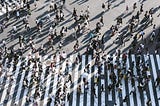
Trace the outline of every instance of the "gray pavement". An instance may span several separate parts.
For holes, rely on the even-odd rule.
[[[28,38],[32,36],[36,36],[34,40],[36,48],[40,47],[40,44],[45,44],[48,40],[48,34],[51,23],[45,23],[41,35],[37,34],[35,30],[36,23],[35,22],[36,18],[42,18],[46,16],[49,10],[49,6],[50,2],[48,1],[38,1],[37,4],[37,9],[34,9],[34,3],[31,4],[32,15],[30,16],[29,17],[29,23],[31,27],[32,31],[28,32],[27,32],[22,23],[22,18],[18,20],[15,19],[15,17],[11,18],[9,22],[6,24],[7,26],[4,31],[1,35],[1,40],[10,37],[10,32],[12,29],[13,25],[17,25],[18,27],[18,31],[14,38],[16,38],[12,41],[7,41],[7,47],[12,47],[14,44],[14,48],[19,48],[19,47],[18,43],[17,45],[18,39],[15,39],[20,35],[25,36]],[[86,10],[88,5],[89,5],[90,16],[90,20],[89,27],[92,31],[95,28],[96,24],[99,20],[100,16],[100,14],[102,11],[101,4],[107,1],[96,1],[98,0],[92,1],[90,0],[85,2],[83,1],[69,1],[71,0],[67,1],[66,2],[64,10],[65,20],[58,25],[56,29],[57,29],[58,34],[62,26],[67,26],[69,29],[65,37],[61,40],[64,44],[63,45],[63,50],[65,50],[69,55],[73,50],[73,46],[75,43],[75,41],[71,35],[73,32],[73,27],[70,25],[73,25],[73,20],[71,19],[71,15],[74,7],[76,7],[77,11],[79,15],[81,10]],[[101,38],[104,34],[105,46],[105,51],[106,53],[115,52],[116,49],[119,49],[125,52],[130,45],[133,40],[132,38],[126,41],[125,46],[121,47],[116,44],[113,43],[117,37],[117,33],[114,37],[109,37],[109,33],[108,33],[111,26],[116,24],[116,20],[115,19],[119,16],[123,15],[125,12],[126,5],[128,5],[129,9],[128,13],[132,12],[132,6],[135,1],[136,0],[127,0],[124,2],[122,0],[118,0],[114,1],[110,1],[112,2],[111,9],[104,14],[104,25],[101,30],[101,34],[99,37]],[[140,16],[141,18],[144,16],[144,12],[148,10],[153,7],[155,8],[159,6],[159,1],[153,1],[155,2],[149,1],[148,0],[143,2],[144,6],[144,11]],[[137,8],[134,12],[123,18],[123,23],[121,28],[119,28],[119,32],[128,25],[126,24],[131,17],[136,14],[140,7],[140,3],[137,1]],[[88,43],[83,43],[83,40],[88,38],[87,33],[83,33],[78,39],[80,43],[80,47],[79,50],[82,54],[85,50],[85,45]],[[157,9],[153,16],[154,18],[153,24],[156,24],[156,28],[160,27],[159,26],[159,17],[156,16],[159,14],[159,10]],[[148,27],[144,30],[145,34],[145,36],[149,35],[152,31],[153,27],[151,26],[149,27]],[[55,19],[54,18],[54,14],[55,13],[51,12],[51,20]],[[58,45],[58,43],[55,43],[55,49]],[[154,49],[149,50],[153,53]],[[54,52],[56,51],[51,51],[51,55]],[[155,49],[154,44],[150,44],[154,47]],[[24,54],[28,54],[29,51],[28,51]],[[136,33],[132,34],[135,35]]]
[[[68,31],[64,37],[54,39],[54,50],[47,48],[48,37],[49,33],[49,27],[53,24],[49,21],[45,22],[44,23],[41,34],[37,33],[35,19],[42,19],[46,17],[48,13],[51,15],[51,21],[53,21],[55,16],[54,12],[49,12],[50,0],[38,0],[37,3],[37,8],[35,9],[33,1],[31,1],[31,8],[32,12],[29,18],[30,31],[26,31],[25,27],[22,21],[24,13],[20,12],[22,18],[18,19],[13,15],[6,24],[6,27],[2,33],[0,33],[1,39],[0,37],[1,43],[5,39],[8,48],[14,48],[16,50],[20,48],[18,41],[18,36],[22,36],[28,39],[32,37],[35,44],[35,48],[38,49],[43,43],[48,52],[42,55],[43,72],[40,72],[40,80],[44,80],[44,86],[46,86],[45,90],[41,97],[36,100],[40,106],[44,106],[49,105],[54,106],[54,102],[55,100],[54,96],[57,89],[57,82],[61,82],[62,86],[65,82],[59,80],[64,75],[58,75],[59,71],[59,67],[63,67],[62,71],[66,74],[66,60],[60,64],[56,65],[57,71],[55,72],[48,72],[49,69],[47,68],[45,63],[52,60],[53,54],[64,51],[68,54],[68,58],[70,58],[69,55],[74,57],[74,61],[77,53],[73,53],[73,47],[76,42],[72,35],[73,35],[75,26],[74,21],[71,17],[74,6],[75,7],[79,16],[81,10],[85,11],[89,5],[90,16],[89,21],[89,26],[90,30],[94,30],[97,22],[99,21],[102,14],[102,10],[101,5],[105,2],[107,7],[107,0],[67,0],[63,10],[65,16],[65,20],[59,23],[54,29],[57,29],[58,36],[60,34],[60,30],[63,26],[68,27]],[[95,86],[97,98],[95,97],[93,92],[95,76],[97,75],[97,71],[95,71],[97,68],[93,61],[94,60],[93,56],[82,55],[82,63],[77,65],[71,64],[68,70],[72,76],[74,83],[67,82],[69,88],[65,91],[72,93],[71,94],[69,102],[65,101],[65,106],[112,106],[116,103],[119,106],[146,106],[147,99],[151,98],[152,103],[150,104],[153,106],[160,106],[159,95],[160,89],[155,87],[154,83],[159,73],[160,68],[160,64],[159,57],[160,49],[158,49],[159,53],[155,54],[155,49],[159,42],[157,39],[152,43],[148,41],[153,30],[153,26],[149,25],[144,29],[146,41],[138,40],[138,44],[145,44],[141,58],[144,62],[148,58],[143,55],[147,53],[149,54],[149,58],[148,63],[144,64],[149,66],[150,71],[144,73],[151,76],[149,83],[146,88],[144,92],[138,89],[138,83],[137,79],[134,83],[129,80],[123,79],[121,87],[122,92],[118,92],[117,88],[112,89],[109,94],[108,87],[111,82],[109,78],[110,73],[116,69],[112,68],[107,70],[107,66],[103,65],[104,68],[97,85]],[[156,29],[160,28],[159,27],[159,17],[160,11],[159,9],[160,1],[148,0],[110,0],[111,4],[111,9],[103,14],[104,22],[104,26],[101,28],[99,38],[100,39],[104,36],[104,54],[114,54],[119,49],[123,52],[128,52],[129,48],[130,48],[133,41],[133,37],[127,36],[124,40],[125,42],[125,46],[119,46],[119,44],[115,43],[118,33],[117,33],[112,37],[110,37],[110,28],[112,25],[116,25],[116,19],[119,15],[123,17],[123,22],[118,31],[121,34],[128,26],[128,21],[131,19],[132,15],[136,15],[137,12],[140,8],[142,1],[144,5],[144,12],[140,16],[140,22],[144,16],[145,11],[149,11],[150,8],[154,8],[153,20],[153,24],[156,24]],[[7,89],[1,91],[0,103],[4,103],[4,106],[11,106],[16,103],[20,106],[25,106],[32,105],[31,101],[29,105],[26,101],[26,97],[27,93],[30,97],[33,97],[37,87],[31,85],[31,89],[27,90],[22,87],[22,83],[25,77],[28,77],[29,83],[32,82],[32,69],[34,69],[31,64],[27,70],[28,71],[23,71],[19,65],[23,63],[24,59],[18,59],[19,63],[16,65],[16,69],[12,70],[14,62],[7,63],[7,59],[3,58],[3,63],[4,69],[8,67],[7,64],[10,64],[11,72],[14,77],[16,85],[12,85],[10,79],[6,79],[3,77],[2,81],[5,86],[3,87],[7,87],[9,86],[8,90],[11,95],[11,99],[5,101],[4,99],[7,98]],[[78,85],[83,85],[82,90],[85,87],[82,82],[82,76],[84,72],[84,68],[92,59],[92,65],[89,70],[89,74],[88,78],[89,82],[89,90],[83,92],[83,94],[78,94],[76,90]],[[89,32],[85,32],[78,37],[79,45],[78,51],[81,54],[85,53],[87,45],[89,42]],[[132,60],[136,63],[137,59],[137,55],[133,55],[127,57],[126,68],[122,70],[126,74],[129,67],[132,67]],[[31,53],[31,50],[27,48],[22,56],[25,57],[29,54],[34,55],[37,53]],[[15,35],[11,35],[12,28],[15,24],[17,26],[18,30]],[[135,65],[133,68],[135,77],[141,74],[138,70],[135,63]],[[137,31],[133,33],[134,37],[141,30],[142,23],[137,26]],[[132,95],[129,94],[133,86],[137,86],[136,93]],[[57,49],[60,41],[61,41],[63,45],[61,50]],[[103,83],[105,87],[105,91],[101,93],[101,84]],[[51,93],[53,97],[51,104],[47,101],[50,96]],[[137,7],[134,12],[132,7],[135,2],[137,2]],[[126,95],[130,96],[128,97],[128,102],[122,102]],[[5,15],[0,15],[0,22],[5,19]],[[128,4],[129,10],[127,14],[125,10]],[[67,75],[61,80],[66,80]],[[133,52],[137,51],[138,45]],[[155,31],[158,37],[158,30]],[[118,72],[116,70],[116,76],[118,76]],[[26,44],[29,44],[29,41],[27,40]],[[108,61],[101,61],[102,63]],[[59,1],[55,0],[54,3]],[[122,96],[119,94],[122,93]],[[147,47],[148,52],[146,50]]]

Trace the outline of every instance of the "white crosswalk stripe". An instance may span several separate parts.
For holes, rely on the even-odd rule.
[[[26,101],[28,90],[29,89],[25,89],[23,98],[22,99],[22,106],[24,106],[24,105]],[[31,82],[31,76],[33,72],[30,70],[29,71],[29,75],[27,77],[29,85]],[[26,60],[26,65],[28,62],[28,57]],[[34,67],[33,66],[33,64],[32,64],[30,68]]]
[[[115,91],[115,98],[116,96],[115,100],[116,98],[116,104],[120,104],[119,96],[120,98],[119,93],[117,88]],[[116,60],[116,56],[114,54],[113,59],[113,64],[116,65],[117,65]],[[117,77],[118,75],[117,70],[114,69],[114,71],[116,75]],[[119,87],[122,88],[122,87],[123,86]],[[110,80],[110,79],[109,78],[109,80]],[[123,96],[123,95],[122,94],[122,96]]]
[[[129,94],[132,90],[132,88],[131,79],[130,78],[128,82],[129,90]],[[134,104],[133,95],[130,95],[129,99],[130,97],[130,104]],[[129,60],[127,57],[127,64],[126,65],[128,71],[130,67]]]
[[[105,100],[106,96],[105,98],[105,92],[103,91],[101,94],[101,106],[105,106]],[[104,66],[104,60],[103,62],[102,65],[103,63],[102,68],[102,75],[106,75],[105,74],[104,70],[105,72]],[[105,80],[103,79],[101,79],[101,86],[103,84],[104,89],[105,91]]]
[[[19,85],[17,91],[21,91],[22,90],[23,82],[25,75],[26,71],[25,70],[21,70],[23,71],[21,77],[21,81],[20,79]],[[16,99],[15,98],[15,103],[19,104],[17,103],[20,103],[18,101],[20,100],[20,96],[21,92],[17,92]]]
[[[0,80],[0,84],[2,84],[4,80],[6,73],[5,71],[7,70],[7,66],[8,58],[7,58],[5,63],[3,67],[5,68],[1,71],[5,72],[1,75]],[[3,59],[2,58],[2,60],[3,60]]]
[[[53,88],[51,89],[53,89],[51,94],[53,95],[53,99],[51,105],[54,106],[55,98],[56,88],[58,76],[59,65],[58,65],[60,61],[59,58],[60,58],[59,55],[56,57],[56,66],[54,71],[55,71],[54,81],[53,84]]]
[[[88,76],[88,86],[89,86],[87,94],[87,106],[90,106],[91,102],[91,77],[92,77],[91,73],[92,75],[91,70],[91,66],[93,62],[92,59],[91,54],[88,58],[88,64],[90,64],[89,70],[87,71],[89,71]]]
[[[155,71],[158,71],[155,66],[154,58],[153,55],[150,55],[150,57],[152,68],[153,74],[154,78],[153,76],[155,82],[156,79],[157,77],[157,72]],[[158,91],[158,87],[156,87],[157,97],[159,96],[158,93],[159,89]],[[155,101],[155,100],[154,96],[151,96],[151,100],[154,101]],[[155,106],[156,105],[155,102],[152,102],[152,105]],[[160,100],[159,103],[160,105]]]
[[[151,86],[149,86],[149,91],[150,95],[151,95],[155,95],[153,93],[153,87]],[[148,56],[144,56],[145,61],[147,61],[148,58],[146,57]],[[147,71],[147,75],[151,75],[149,71]],[[154,101],[154,97],[152,96],[151,99],[153,101]],[[149,85],[151,85],[152,81],[151,83],[151,79],[149,82]],[[155,103],[154,104],[155,106]]]
[[[81,74],[82,75],[83,75],[85,67],[85,63],[86,57],[84,54],[82,57],[82,65]],[[81,80],[80,82],[82,93],[84,93],[84,88],[83,77],[81,76]],[[80,95],[80,106],[83,106],[83,95]]]
[[[137,86],[138,86],[138,82],[136,81],[135,80],[136,93],[137,102],[138,106],[141,106],[141,100],[139,92]],[[136,68],[136,64],[135,55],[132,55],[132,60],[134,63],[134,68],[133,72],[134,70],[134,75],[137,76],[138,76]]]
[[[47,77],[47,81],[45,83],[46,91],[44,97],[44,102],[43,106],[45,106],[47,103],[48,98],[49,94],[48,95],[50,85],[51,77],[52,73],[51,75],[51,71]]]
[[[8,83],[5,84],[4,88],[6,89],[3,91],[2,95],[3,95],[1,99],[1,103],[3,103],[5,99],[7,99],[7,98],[5,98],[7,94],[7,90],[9,88],[9,86],[11,86],[10,84],[11,78],[9,76]],[[7,73],[9,73],[11,76],[13,72],[12,71],[13,71],[13,59],[11,63],[11,67],[9,68],[9,70],[7,70],[8,72]],[[18,62],[17,67],[18,67],[17,69],[20,67],[21,60]],[[15,78],[17,78],[18,74],[17,70],[16,73],[14,74]],[[12,91],[10,93],[12,93],[12,94],[8,94],[8,95],[13,95]],[[11,85],[14,87],[16,84]],[[11,82],[12,84],[13,82]],[[12,89],[11,89],[12,90]]]
[[[96,94],[96,97],[94,98],[94,106],[97,106],[98,105],[98,86],[95,85],[94,88],[95,88],[95,94]],[[98,74],[97,73],[98,73],[98,68],[97,68],[97,65],[94,65],[94,79],[96,77],[98,78]],[[99,84],[97,83],[97,84]],[[96,81],[97,82],[97,81]]]
[[[79,73],[78,69],[80,65],[78,64],[75,69],[74,77],[73,82],[74,82],[73,93],[73,101],[72,99],[73,103],[72,101],[72,106],[76,106],[77,94],[78,80],[78,71]]]
[[[158,67],[159,70],[158,70],[160,74],[160,56],[158,55],[156,55],[156,56]],[[160,94],[160,89],[158,91],[158,86],[156,89],[157,91],[158,98],[160,98],[160,95],[159,96],[158,94]],[[160,106],[160,99],[158,102]]]
[[[158,55],[156,55],[156,57],[158,65],[159,71],[160,69],[160,56]]]

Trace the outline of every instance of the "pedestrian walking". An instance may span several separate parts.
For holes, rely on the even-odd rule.
[[[150,98],[149,98],[146,103],[147,106],[151,106],[152,102]]]
[[[108,0],[107,3],[108,3],[107,8],[108,6],[108,10],[110,10],[111,4],[112,3]]]
[[[140,13],[143,13],[143,4],[141,4],[140,9]]]
[[[2,21],[0,24],[0,26],[1,34],[4,30],[4,26]]]
[[[103,16],[100,17],[100,22],[102,25],[103,27],[104,25]]]
[[[101,92],[104,92],[104,84],[101,84]]]
[[[103,14],[106,10],[106,8],[105,3],[102,3]]]
[[[35,0],[34,1],[34,6],[36,10],[37,8],[37,2],[39,1]]]
[[[82,93],[81,86],[80,84],[77,88],[78,93],[81,94]]]
[[[93,87],[93,90],[92,90],[95,97],[97,98],[96,91],[95,87]]]
[[[156,87],[160,85],[160,77],[157,77],[155,81],[155,85]]]
[[[137,3],[134,3],[133,6],[133,13],[137,7]]]
[[[143,41],[145,33],[142,29],[139,34],[139,39],[141,37]]]
[[[20,10],[16,10],[16,13],[17,19],[20,19]]]
[[[67,100],[69,103],[70,99],[70,93],[67,93]]]
[[[151,15],[149,15],[149,22],[152,26],[153,24],[153,16]]]
[[[62,0],[62,4],[65,5],[66,0]]]
[[[126,15],[128,13],[129,9],[128,4],[126,7]]]
[[[30,27],[29,23],[26,23],[25,25],[25,29],[28,31],[30,31]]]
[[[13,29],[13,33],[16,33],[17,32],[17,28],[14,24]]]

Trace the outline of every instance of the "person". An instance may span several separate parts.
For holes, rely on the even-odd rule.
[[[135,16],[138,21],[139,24],[139,19],[140,21],[139,16],[140,14],[138,10],[136,15],[137,16]]]
[[[58,46],[60,50],[62,47],[63,46],[61,41],[60,41]]]
[[[135,2],[133,5],[133,10],[134,12],[137,7],[137,4]]]
[[[143,4],[141,4],[140,9],[140,13],[143,13]]]
[[[31,9],[28,9],[28,15],[31,15],[32,14]]]
[[[81,94],[82,93],[81,86],[80,84],[77,88],[78,93]]]
[[[76,17],[77,15],[77,9],[76,11],[75,6],[72,13],[72,17]]]
[[[28,1],[26,4],[27,9],[30,10],[30,3]]]
[[[77,56],[79,60],[79,62],[81,62],[81,58],[82,60],[81,55],[78,51],[78,53]]]
[[[60,22],[66,19],[64,19],[64,14],[62,10],[60,10]]]
[[[85,20],[84,17],[84,11],[82,10],[80,11],[79,20],[77,20],[83,22]]]
[[[46,15],[46,21],[51,21],[50,17],[51,17],[49,13]]]
[[[70,93],[67,93],[67,101],[71,100],[70,99]]]
[[[150,98],[149,98],[146,103],[147,106],[151,106],[152,102]]]
[[[30,26],[28,22],[25,24],[25,29],[28,31],[30,31]]]
[[[53,26],[51,25],[49,29],[49,34],[51,34],[53,40],[54,37],[53,34]]]
[[[87,8],[85,12],[86,12],[86,18],[89,19],[89,13],[90,15],[89,6],[87,6]]]
[[[98,84],[98,77],[96,75],[94,79],[94,84]]]
[[[72,78],[71,74],[68,74],[68,83],[70,81],[72,84]]]
[[[128,96],[127,94],[123,100],[123,102],[127,102],[128,98]]]
[[[153,31],[156,31],[156,24],[154,24],[153,27]]]
[[[94,96],[97,98],[95,86],[94,86],[92,91],[93,91]]]
[[[150,38],[150,41],[153,42],[155,38],[156,34],[155,36],[155,31],[152,31]]]
[[[159,84],[160,86],[160,77],[157,77],[154,84],[155,84],[156,88]]]
[[[53,4],[54,1],[51,1],[50,4],[50,11],[52,11],[54,6],[54,2]]]
[[[126,9],[126,13],[128,13],[129,8],[127,4]]]
[[[102,25],[103,26],[104,26],[103,17],[102,15],[100,18],[100,22]]]
[[[67,54],[64,50],[61,55],[62,60],[65,60],[67,58]]]
[[[58,7],[56,3],[54,3],[54,12],[57,13],[58,11]]]
[[[62,4],[65,5],[66,0],[62,0]]]
[[[149,18],[150,24],[153,25],[153,17],[150,13]]]
[[[55,29],[54,32],[52,39],[53,39],[53,38],[58,36],[57,33],[57,29]]]
[[[38,103],[36,102],[34,102],[33,106],[38,106]]]
[[[101,84],[101,91],[104,92],[104,84]]]
[[[20,14],[18,9],[16,12],[17,19],[21,18],[20,17]]]
[[[108,10],[110,10],[110,8],[111,4],[109,0],[107,1],[108,3]]]
[[[118,89],[119,95],[118,95],[121,99],[122,95],[122,88],[121,85]]]
[[[34,6],[36,10],[37,8],[37,0],[34,0]]]
[[[49,44],[49,48],[53,48],[51,49],[54,50],[53,41],[51,34],[49,34],[48,39]]]
[[[17,28],[14,24],[13,29],[13,33],[16,33],[17,32]]]
[[[23,82],[23,86],[27,88],[28,88],[28,80],[25,78]]]
[[[105,3],[102,3],[102,8],[104,13],[106,10]]]
[[[51,104],[52,100],[52,98],[50,96],[47,101],[48,101],[48,104]]]
[[[149,14],[147,10],[144,15],[144,18],[147,20],[149,18]]]
[[[78,47],[79,49],[79,43],[77,39],[76,42],[74,46],[74,51],[77,52]]]
[[[139,32],[139,37],[141,37],[143,41],[143,39],[145,34],[143,30],[141,30],[140,34]]]
[[[0,24],[0,29],[2,33],[4,30],[4,26],[2,21]]]
[[[100,30],[101,29],[100,22],[97,22],[95,31],[96,33],[101,35]]]
[[[121,35],[119,37],[120,44],[121,46],[124,45],[125,47],[124,37],[125,36]]]

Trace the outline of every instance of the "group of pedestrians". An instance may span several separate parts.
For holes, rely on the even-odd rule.
[[[58,2],[51,0],[48,5],[49,11],[45,17],[38,18],[35,20],[36,26],[36,32],[37,39],[40,34],[41,36],[45,23],[51,23],[51,26],[49,26],[47,36],[48,38],[47,45],[41,43],[40,48],[37,48],[33,37],[21,36],[21,34],[18,38],[19,49],[12,48],[8,48],[5,40],[3,40],[1,45],[0,52],[0,61],[7,59],[7,69],[2,62],[0,65],[0,76],[5,73],[5,77],[11,81],[15,81],[14,74],[9,74],[10,63],[13,62],[14,70],[16,70],[16,66],[19,60],[23,60],[24,53],[28,49],[31,51],[28,56],[28,60],[25,61],[25,64],[22,64],[20,72],[23,70],[32,72],[31,80],[24,78],[23,83],[23,89],[28,89],[28,93],[25,100],[29,103],[32,102],[37,106],[37,98],[41,98],[45,93],[46,88],[45,84],[45,80],[41,80],[40,76],[44,76],[47,78],[53,76],[57,78],[57,82],[53,82],[57,89],[55,93],[48,95],[48,103],[50,104],[54,99],[55,106],[61,106],[65,105],[66,101],[70,101],[70,95],[71,85],[74,84],[72,75],[70,72],[69,68],[71,64],[81,64],[82,60],[81,56],[83,55],[79,53],[79,48],[81,47],[80,42],[78,38],[86,33],[90,35],[88,42],[86,46],[85,55],[92,55],[94,60],[94,66],[98,66],[98,72],[93,76],[94,80],[94,84],[91,88],[92,93],[97,97],[96,90],[97,83],[98,83],[102,73],[102,66],[104,61],[104,65],[109,73],[109,78],[111,82],[107,88],[109,93],[113,90],[119,93],[119,97],[123,96],[122,95],[122,80],[131,81],[133,90],[127,95],[123,98],[123,102],[126,102],[130,96],[138,91],[143,92],[147,91],[148,83],[151,79],[151,75],[146,74],[150,70],[148,60],[144,60],[141,55],[145,49],[149,53],[148,49],[147,44],[154,43],[156,44],[155,53],[159,53],[160,29],[156,30],[156,24],[154,24],[154,17],[153,19],[154,12],[153,8],[152,8],[144,12],[144,6],[143,2],[140,6],[140,10],[137,9],[137,3],[133,3],[133,12],[136,12],[136,15],[132,15],[132,17],[126,25],[127,29],[121,32],[120,29],[124,24],[123,20],[125,16],[120,16],[116,18],[116,24],[111,26],[109,30],[109,37],[117,36],[113,43],[118,42],[119,46],[125,45],[125,41],[128,37],[133,39],[131,46],[128,51],[128,53],[123,53],[118,49],[114,55],[110,54],[110,56],[106,58],[105,49],[105,36],[107,35],[102,35],[101,29],[105,26],[104,19],[104,14],[111,9],[113,4],[108,0],[107,3],[102,3],[102,13],[100,17],[95,26],[94,30],[91,30],[90,25],[90,5],[82,9],[79,14],[75,6],[71,16],[74,25],[72,32],[72,36],[75,43],[73,46],[73,54],[77,52],[76,58],[73,62],[67,59],[68,55],[67,53],[63,48],[64,44],[66,43],[61,40],[66,36],[68,36],[68,32],[69,28],[65,25],[61,27],[59,33],[57,26],[65,20],[65,16],[64,12],[66,0],[61,0]],[[1,21],[0,26],[1,33],[5,30],[6,23],[10,21],[10,16],[12,15],[16,16],[17,21],[22,20],[26,32],[30,32],[33,26],[29,25],[29,19],[32,13],[29,1],[23,0],[23,7],[18,7],[21,5],[16,5],[16,9],[11,12],[7,11],[5,21]],[[52,60],[49,64],[44,70],[42,66],[44,61],[40,58],[47,54],[50,48],[54,51],[58,51],[58,53],[52,56]],[[132,52],[136,54],[136,62],[132,62],[132,64],[127,70],[127,58],[131,57]],[[149,35],[149,39],[146,39],[144,29],[149,26],[153,26],[151,35]],[[18,31],[17,27],[15,24],[12,28],[10,39],[12,41],[17,33]],[[89,91],[89,83],[86,77],[81,81],[85,87],[85,91]],[[160,77],[157,77],[155,81],[155,87],[158,87],[160,84]],[[82,85],[78,85],[77,88],[78,93],[82,95]],[[89,73],[88,69],[92,66],[89,64],[85,66],[85,72]],[[128,16],[127,15],[129,10],[130,10],[128,6],[126,6],[126,10],[124,15]],[[148,97],[147,106],[150,106],[152,101]],[[35,9],[37,9],[37,3],[41,1],[36,0],[34,3]],[[55,47],[55,41],[60,38],[58,45],[58,47]],[[101,88],[101,92],[105,91],[105,87],[102,83]],[[20,14],[26,9],[26,13],[22,18]],[[66,60],[66,68],[63,72],[63,64]],[[36,87],[34,95],[31,95],[32,90]],[[51,18],[51,13],[54,12],[54,18]],[[133,74],[136,69],[138,71],[137,75]],[[60,67],[57,71],[57,64],[60,64]],[[137,81],[138,86],[134,85]]]

